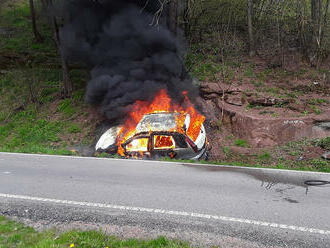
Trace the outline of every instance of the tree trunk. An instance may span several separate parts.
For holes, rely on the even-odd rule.
[[[249,55],[251,56],[255,56],[255,47],[253,31],[253,24],[252,19],[253,21],[253,15],[252,13],[253,9],[253,5],[252,0],[247,0],[247,15],[248,27],[249,45]]]
[[[52,23],[56,45],[60,56],[62,69],[63,81],[63,93],[64,97],[68,97],[68,98],[72,96],[73,87],[72,82],[70,79],[69,74],[70,70],[68,65],[67,60],[64,55],[61,46],[61,42],[60,37],[59,30],[56,18],[54,15],[52,18]]]
[[[311,48],[310,61],[312,66],[316,66],[316,64],[318,60],[318,55],[320,47],[321,41],[322,28],[321,27],[321,16],[322,4],[322,0],[311,0],[311,6],[312,26],[312,39]]]
[[[178,10],[178,0],[170,0],[169,4],[168,13],[168,20],[167,24],[170,31],[175,35],[177,34],[177,28]]]
[[[327,0],[325,5],[324,10],[323,23],[320,25],[323,25],[321,30],[320,39],[320,46],[322,49],[324,37],[325,35],[325,31],[327,30],[328,20],[328,15],[330,3],[330,0]]]
[[[303,9],[302,4],[303,4],[301,0],[296,0],[297,5],[296,10],[296,21],[298,29],[299,35],[298,39],[299,41],[299,48],[302,53],[306,55],[306,46],[304,30],[303,18]]]
[[[35,39],[38,43],[41,43],[43,40],[38,30],[36,22],[36,17],[34,5],[34,0],[29,0],[30,5],[30,9],[32,22],[32,27]]]
[[[73,88],[72,81],[70,79],[69,74],[70,70],[67,61],[63,55],[61,53],[61,62],[62,68],[63,80],[64,88],[63,86],[64,96],[67,97],[72,97]]]
[[[182,17],[184,24],[184,31],[185,37],[188,37],[189,33],[189,0],[184,0],[183,3],[183,12]]]
[[[72,97],[73,87],[72,81],[70,79],[69,75],[70,69],[66,58],[63,53],[63,51],[61,47],[61,41],[60,36],[59,29],[56,16],[52,14],[50,16],[50,20],[53,31],[55,43],[60,57],[62,70],[63,84],[63,93],[64,97]],[[49,10],[53,5],[53,0],[41,0],[42,6],[43,4],[44,9]]]

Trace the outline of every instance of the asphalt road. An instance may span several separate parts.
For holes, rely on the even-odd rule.
[[[330,174],[301,172],[265,169],[255,169],[183,164],[152,161],[140,161],[16,154],[0,153],[0,214],[18,218],[37,227],[80,228],[101,228],[109,233],[125,237],[151,238],[161,235],[186,240],[194,244],[203,246],[242,247],[330,247],[330,185],[318,186],[306,186],[306,180],[330,180]]]

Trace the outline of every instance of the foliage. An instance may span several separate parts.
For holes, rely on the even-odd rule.
[[[257,50],[268,54],[271,59],[270,66],[275,67],[280,67],[284,65],[283,56],[293,50],[300,52],[312,62],[314,44],[313,31],[314,26],[310,1],[303,1],[299,0],[287,1],[258,0],[253,2],[253,10],[252,23],[254,27],[254,39]],[[217,48],[220,54],[227,56],[240,55],[245,53],[249,45],[248,40],[246,0],[228,1],[230,0],[188,0],[185,11],[183,12],[182,25],[191,44],[206,43],[213,48]],[[329,48],[330,40],[330,27],[329,23],[330,15],[330,8],[327,9],[326,1],[323,0],[323,7],[320,11],[320,35],[321,42],[318,43],[317,54],[321,59],[327,57],[330,52]]]

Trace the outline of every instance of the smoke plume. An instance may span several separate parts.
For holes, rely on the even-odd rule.
[[[168,29],[161,25],[152,25],[154,14],[158,9],[159,0],[97,0],[73,0],[64,2],[62,16],[65,24],[60,32],[62,53],[71,61],[85,62],[91,69],[91,79],[88,84],[85,98],[88,103],[99,105],[102,113],[110,120],[123,120],[132,105],[137,100],[151,100],[160,89],[166,89],[173,100],[179,103],[182,99],[182,90],[188,91],[188,95],[195,95],[195,90],[184,68],[180,53],[178,42]]]

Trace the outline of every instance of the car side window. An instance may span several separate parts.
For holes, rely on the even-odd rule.
[[[148,151],[148,146],[149,138],[138,138],[134,139],[126,145],[126,151],[130,152],[141,151],[141,152]]]
[[[174,137],[176,144],[176,146],[180,148],[188,148],[188,144],[187,144],[185,136],[181,134],[176,134],[172,136]]]
[[[165,149],[174,149],[176,146],[175,142],[173,138],[173,136],[167,135],[154,135],[153,138],[154,149],[156,150]]]

